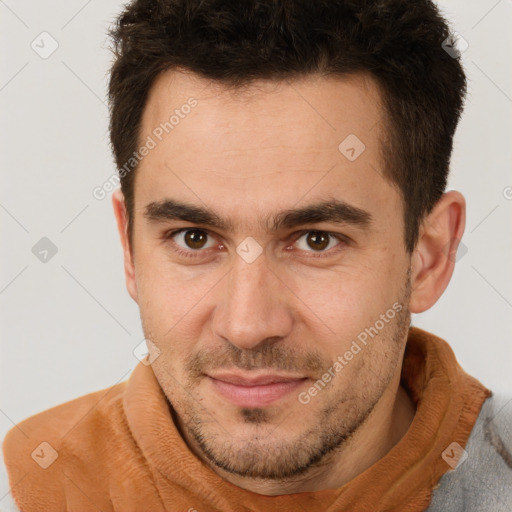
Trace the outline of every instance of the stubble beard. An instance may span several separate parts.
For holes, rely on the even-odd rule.
[[[410,293],[410,279],[408,278],[401,298],[402,309],[377,338],[368,343],[381,343],[380,336],[385,335],[395,363],[380,369],[380,375],[363,365],[360,371],[364,372],[373,386],[351,393],[346,385],[338,394],[334,393],[321,409],[313,415],[314,421],[302,433],[291,436],[284,429],[285,421],[291,417],[296,418],[294,428],[304,415],[304,405],[298,403],[290,412],[286,412],[280,422],[276,423],[269,409],[261,408],[238,408],[238,423],[243,423],[249,434],[242,436],[233,435],[195,401],[180,401],[175,404],[175,411],[180,410],[177,420],[184,439],[191,439],[211,465],[232,474],[252,479],[285,480],[302,475],[326,463],[329,457],[341,450],[364,424],[385,392],[395,373],[404,339],[409,327],[410,314],[408,308]],[[250,364],[246,362],[237,366],[249,368]],[[343,372],[335,378],[343,378]]]

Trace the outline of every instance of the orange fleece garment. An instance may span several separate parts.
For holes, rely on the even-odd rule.
[[[250,512],[348,511],[353,512],[385,511],[416,512],[427,508],[433,491],[440,478],[450,467],[440,455],[454,441],[464,447],[484,401],[492,393],[461,368],[448,344],[440,338],[417,328],[410,328],[401,379],[417,408],[412,424],[402,439],[380,460],[340,488],[276,496],[265,496],[244,490],[222,479],[191,452],[176,428],[168,403],[151,367],[139,362],[128,380],[106,389],[89,394],[32,416],[10,430],[4,441],[3,449],[13,497],[22,512],[62,511],[171,512]],[[47,460],[51,449],[46,445],[38,448],[42,442],[49,443],[59,456],[45,470],[36,462],[37,455]]]

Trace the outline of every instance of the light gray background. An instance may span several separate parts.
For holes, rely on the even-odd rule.
[[[0,0],[0,34],[3,51],[0,56],[1,156],[0,216],[1,234],[0,295],[0,439],[16,422],[47,408],[124,380],[138,362],[132,352],[143,339],[137,306],[126,293],[121,251],[109,197],[99,202],[91,193],[115,172],[108,143],[108,111],[105,101],[108,69],[111,59],[105,31],[121,8],[121,1],[80,0],[52,2]],[[413,318],[413,323],[448,340],[464,368],[493,390],[512,392],[512,218],[511,142],[512,138],[511,22],[512,4],[510,0],[469,2],[462,0],[444,0],[439,4],[454,28],[470,45],[462,55],[469,79],[469,93],[465,112],[455,139],[450,188],[458,189],[467,197],[468,209],[464,248],[450,286],[438,303],[428,312]],[[40,238],[47,237],[57,246],[58,253],[43,264],[31,251]],[[30,47],[34,40],[40,51],[49,51],[51,40],[41,32],[47,31],[60,45],[54,53],[44,60]]]

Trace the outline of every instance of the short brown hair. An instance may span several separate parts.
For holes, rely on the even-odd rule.
[[[405,228],[404,238],[406,249],[412,253],[417,241],[420,222],[432,209],[445,190],[455,129],[462,111],[467,81],[459,59],[444,50],[442,44],[450,35],[449,28],[435,5],[430,0],[136,0],[125,7],[111,33],[115,55],[109,85],[111,143],[118,168],[124,167],[138,147],[142,115],[150,88],[159,74],[170,69],[183,68],[232,88],[245,86],[258,79],[287,80],[315,73],[338,75],[361,72],[370,74],[380,86],[386,114],[384,135],[381,141],[385,165],[382,173],[399,188],[403,197]],[[130,233],[133,222],[135,164],[120,179],[126,203]]]

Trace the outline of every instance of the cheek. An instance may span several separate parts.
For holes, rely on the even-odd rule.
[[[142,321],[154,331],[155,335],[164,336],[166,332],[171,335],[172,331],[181,329],[185,326],[189,327],[198,321],[196,317],[193,323],[191,319],[201,313],[205,301],[223,274],[215,271],[199,272],[195,266],[195,271],[172,263],[162,248],[152,248],[152,250],[140,251],[136,264],[136,275],[140,309]]]
[[[362,330],[371,325],[399,299],[400,288],[397,284],[399,280],[392,277],[395,271],[389,265],[382,264],[318,271],[308,276],[294,277],[292,288],[297,297],[301,299],[310,312],[309,317],[313,314],[317,322],[321,322],[334,339],[345,340],[355,336]]]

